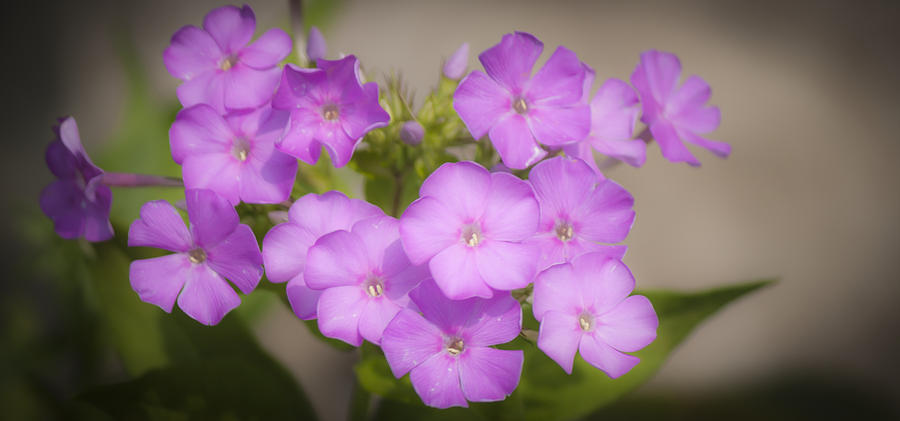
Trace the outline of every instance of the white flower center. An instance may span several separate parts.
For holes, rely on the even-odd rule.
[[[322,107],[322,114],[325,119],[329,121],[333,121],[338,119],[339,115],[339,110],[336,104],[329,104]]]
[[[564,242],[568,242],[573,238],[574,234],[572,225],[566,221],[557,221],[555,228],[555,234],[560,241]]]
[[[479,245],[483,238],[480,228],[477,224],[471,224],[462,229],[461,240],[469,247],[476,247]]]
[[[205,251],[200,248],[196,248],[188,251],[188,256],[191,263],[198,264],[203,263],[207,258]]]
[[[363,284],[364,289],[369,296],[374,298],[382,295],[384,291],[384,285],[383,281],[380,277],[374,276],[370,276]]]
[[[233,143],[231,152],[233,156],[237,159],[242,162],[246,161],[249,156],[250,150],[250,146],[246,139],[242,138],[236,138]]]
[[[513,108],[516,112],[520,114],[526,114],[529,108],[527,101],[521,97],[516,97],[513,102]]]
[[[452,337],[448,342],[446,349],[449,354],[456,356],[460,354],[464,349],[464,343],[462,339],[457,337]]]
[[[224,58],[221,62],[220,65],[220,69],[224,71],[228,71],[230,69],[237,63],[238,59],[239,58],[235,55],[228,55],[230,56]]]
[[[583,331],[588,332],[592,330],[594,326],[594,319],[592,315],[586,312],[584,312],[579,316],[578,321],[580,326]]]

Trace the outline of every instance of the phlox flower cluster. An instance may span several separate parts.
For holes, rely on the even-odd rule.
[[[524,31],[508,34],[477,57],[485,69],[466,73],[469,45],[464,43],[443,65],[444,81],[456,87],[446,107],[476,141],[486,136],[500,157],[493,172],[473,160],[435,164],[422,182],[416,199],[396,217],[369,203],[332,190],[318,195],[294,186],[299,167],[317,162],[324,147],[334,167],[347,166],[366,134],[390,125],[403,148],[427,147],[429,126],[415,120],[395,121],[383,107],[377,82],[363,82],[359,61],[353,54],[329,61],[323,34],[313,27],[305,51],[309,62],[281,65],[293,48],[289,35],[272,28],[253,40],[257,22],[250,7],[226,6],[209,11],[200,27],[187,25],[176,32],[162,57],[168,71],[182,82],[176,93],[183,106],[168,132],[172,159],[181,166],[188,225],[175,206],[163,201],[146,202],[128,232],[128,246],[161,248],[173,254],[131,262],[130,283],[140,299],[171,313],[175,305],[202,324],[215,325],[242,301],[237,293],[250,294],[263,277],[283,287],[295,316],[316,322],[322,334],[358,347],[365,341],[380,346],[395,377],[408,377],[425,404],[440,408],[504,399],[517,388],[528,350],[496,348],[524,335],[523,316],[540,322],[534,345],[571,374],[576,355],[613,378],[627,374],[640,360],[634,354],[655,339],[659,320],[648,298],[632,294],[636,283],[624,259],[626,239],[635,220],[633,195],[602,173],[594,152],[639,168],[645,162],[649,136],[658,141],[663,156],[671,161],[700,165],[684,144],[695,144],[723,157],[731,153],[728,144],[700,137],[719,126],[719,108],[707,105],[711,88],[695,75],[679,86],[681,67],[676,56],[655,50],[643,53],[629,83],[610,77],[594,93],[595,72],[566,47],[559,46],[533,75],[544,43]],[[61,237],[102,241],[112,237],[110,184],[123,186],[135,178],[109,176],[92,163],[82,147],[74,118],[63,119],[45,157],[57,180],[42,192],[40,203]],[[269,205],[280,221],[259,240],[235,209],[242,203]],[[644,134],[635,133],[638,120],[648,126]]]

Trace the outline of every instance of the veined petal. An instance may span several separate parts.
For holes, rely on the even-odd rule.
[[[500,43],[486,50],[479,55],[479,58],[489,76],[514,94],[521,93],[530,77],[534,65],[543,50],[543,44],[532,35],[524,32],[517,32],[504,35]]]
[[[492,128],[501,117],[512,112],[511,103],[511,94],[496,82],[483,73],[477,70],[472,72],[462,80],[454,93],[453,106],[475,139],[480,139]]]
[[[192,238],[181,216],[172,205],[162,199],[144,203],[140,211],[140,218],[134,221],[130,227],[128,235],[128,246],[133,247],[150,247],[168,250],[175,252],[185,252],[190,250],[192,246]]]
[[[359,331],[359,322],[367,302],[365,293],[362,288],[355,285],[334,287],[323,291],[318,301],[317,310],[318,326],[323,335],[344,341],[353,346],[360,346],[363,339]]]
[[[497,150],[504,164],[512,169],[524,169],[546,156],[546,151],[539,147],[533,136],[528,123],[522,115],[512,113],[503,118],[490,129],[489,136],[492,143]]]
[[[394,376],[400,378],[411,370],[443,350],[443,341],[441,331],[431,323],[416,312],[409,309],[401,309],[384,330],[382,337],[381,346]]]
[[[245,5],[240,9],[234,6],[224,6],[212,10],[204,17],[203,27],[217,43],[223,52],[230,53],[236,53],[249,42],[252,37],[255,30],[255,16],[252,10],[249,6]]]
[[[185,283],[191,275],[190,269],[192,265],[186,255],[179,253],[150,259],[135,260],[130,264],[129,276],[131,287],[138,295],[141,301],[153,304],[167,312],[171,312],[177,297]]]
[[[563,46],[559,46],[545,64],[528,84],[527,95],[534,104],[549,107],[569,105],[580,101],[583,97],[586,69],[575,53]]]
[[[579,347],[579,351],[583,359],[590,364],[606,373],[610,378],[617,378],[623,375],[632,369],[641,360],[637,357],[621,353],[600,340],[596,336],[590,335],[583,335]]]
[[[192,318],[205,325],[217,325],[225,315],[240,304],[240,299],[237,294],[227,282],[204,264],[195,264],[188,270],[189,276],[177,301],[180,308]]]
[[[262,276],[263,272],[262,265],[263,261],[255,235],[248,225],[240,224],[229,236],[212,246],[205,248],[208,258],[209,267],[236,285],[244,294],[248,294],[254,290]]]
[[[596,318],[597,325],[593,334],[601,341],[621,351],[630,352],[635,352],[645,347],[655,339],[659,321],[650,301],[645,296],[635,295],[627,298],[609,311]]]
[[[538,348],[561,366],[566,373],[571,374],[574,362],[574,357],[579,344],[584,336],[576,315],[555,311],[549,311],[544,314],[540,324],[538,340]]]
[[[238,215],[233,206],[225,199],[211,190],[201,189],[189,189],[185,191],[187,210],[195,244],[206,247],[212,247],[230,235],[238,225],[239,221]]]
[[[282,30],[278,28],[272,28],[266,32],[251,44],[243,48],[240,52],[240,61],[250,67],[257,69],[264,69],[277,66],[279,62],[288,56],[292,48],[292,42],[290,36]]]
[[[503,400],[514,391],[519,382],[524,360],[524,353],[520,350],[504,350],[482,347],[471,347],[464,350],[459,356],[459,379],[463,393],[468,401],[479,402],[490,402]]]
[[[468,404],[462,392],[460,382],[458,362],[457,358],[449,355],[449,353],[443,352],[435,355],[411,370],[410,379],[415,390],[425,404],[429,406],[442,409],[455,406],[468,407]]]

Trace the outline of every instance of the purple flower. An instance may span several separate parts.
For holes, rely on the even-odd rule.
[[[324,37],[318,28],[313,25],[310,29],[306,49],[307,59],[311,61],[315,61],[319,59],[325,59],[327,52],[327,46]]]
[[[129,231],[128,245],[159,248],[175,252],[167,256],[133,261],[130,267],[130,283],[142,301],[156,305],[170,313],[177,297],[179,307],[192,318],[206,325],[217,325],[225,314],[240,304],[240,299],[226,278],[245,294],[252,292],[263,274],[262,259],[256,239],[249,226],[239,223],[238,214],[227,200],[210,190],[186,190],[186,204],[190,228],[186,227],[182,218],[171,204],[161,200],[148,202],[141,209],[140,218],[133,222]]]
[[[658,141],[663,156],[671,162],[686,162],[691,165],[698,166],[699,162],[687,148],[684,142],[691,143],[707,149],[721,157],[727,157],[732,149],[729,144],[704,138],[698,135],[713,131],[718,127],[721,117],[718,107],[706,106],[711,94],[710,86],[701,78],[694,75],[688,77],[682,86],[678,87],[681,70],[680,60],[673,54],[654,50],[641,53],[641,59],[631,76],[631,81],[639,93],[642,101],[643,113],[641,120],[649,127],[654,139]]]
[[[173,159],[183,166],[182,172],[186,188],[208,188],[227,198],[234,206],[241,201],[252,203],[277,203],[288,199],[293,186],[297,170],[297,160],[275,149],[274,144],[286,125],[288,115],[285,111],[273,110],[268,104],[249,112],[236,112],[221,116],[209,105],[199,104],[179,112],[169,132]]]
[[[424,129],[422,125],[415,120],[411,120],[404,123],[401,128],[400,133],[400,137],[403,142],[409,145],[415,146],[420,144],[424,137]]]
[[[316,308],[321,291],[310,289],[305,282],[304,273],[308,250],[321,236],[339,230],[350,230],[355,223],[366,218],[384,215],[380,209],[362,200],[347,198],[342,192],[330,191],[321,195],[307,194],[296,201],[291,207],[288,213],[288,222],[277,225],[268,232],[263,240],[263,256],[267,277],[271,282],[280,283],[287,282],[287,295],[294,312],[299,318],[307,320],[316,318]]]
[[[576,349],[584,360],[603,371],[613,379],[626,373],[639,362],[639,358],[622,352],[636,352],[655,340],[658,319],[650,301],[644,296],[629,296],[634,287],[634,279],[628,268],[619,260],[609,258],[603,253],[589,253],[576,258],[572,262],[554,266],[539,274],[535,282],[533,298],[533,309],[536,319],[541,321],[537,346],[571,375]]]
[[[606,246],[598,243],[617,243],[623,241],[634,223],[633,197],[623,188],[614,182],[602,179],[582,159],[557,157],[538,163],[530,172],[529,179],[541,208],[541,219],[537,234],[527,242],[542,251],[538,271],[589,252],[601,252],[621,260],[626,250],[626,246]]]
[[[82,146],[76,121],[71,116],[60,120],[59,126],[53,128],[58,137],[47,148],[45,157],[48,168],[58,179],[43,189],[39,201],[42,211],[53,221],[56,233],[63,238],[72,239],[84,236],[86,240],[94,242],[109,240],[114,234],[109,219],[112,196],[111,189],[102,183],[104,171],[94,165]]]
[[[351,55],[339,60],[317,60],[318,69],[301,68],[291,65],[284,69],[282,80],[273,100],[273,108],[291,110],[289,128],[277,146],[281,150],[309,164],[317,163],[322,145],[327,149],[336,167],[342,167],[349,161],[355,147],[366,133],[373,129],[387,125],[390,119],[389,114],[378,103],[378,85],[373,82],[361,84],[358,74],[359,61]]]
[[[536,248],[522,243],[534,234],[539,220],[539,208],[532,189],[527,183],[508,173],[491,173],[479,165],[471,162],[445,163],[427,178],[420,189],[420,198],[411,204],[402,216],[400,230],[403,247],[413,264],[428,263],[433,278],[447,297],[457,300],[476,296],[490,299],[495,290],[506,291],[524,287],[531,281],[535,272],[538,254]]]
[[[283,30],[275,28],[266,32],[253,43],[248,45],[255,31],[255,17],[251,8],[246,5],[239,9],[234,6],[226,6],[214,9],[204,17],[203,29],[192,26],[184,26],[173,35],[170,46],[166,49],[163,56],[165,65],[170,74],[185,82],[177,88],[177,95],[183,106],[188,107],[198,104],[209,104],[221,115],[232,109],[242,109],[258,107],[270,99],[279,80],[280,70],[277,64],[291,52],[291,39]]]
[[[318,301],[317,312],[319,329],[326,336],[339,339],[358,347],[364,339],[375,344],[380,344],[383,332],[388,323],[408,302],[407,293],[429,275],[426,267],[411,265],[400,244],[397,219],[387,216],[381,216],[366,219],[355,223],[350,231],[338,230],[319,238],[308,252],[304,277],[309,288],[323,291]]]
[[[592,148],[603,154],[623,161],[633,166],[638,167],[642,166],[646,159],[646,144],[643,140],[635,139],[634,128],[639,112],[638,99],[633,89],[620,79],[610,78],[599,89],[591,102],[591,131],[587,138],[579,142],[564,147],[566,154],[581,158],[599,173],[596,163],[593,157]]]
[[[479,57],[488,75],[474,70],[461,82],[454,95],[454,107],[473,136],[478,139],[488,134],[504,163],[514,169],[524,169],[544,157],[546,153],[537,142],[550,146],[558,146],[584,139],[590,131],[590,110],[583,98],[583,87],[586,76],[585,68],[573,52],[561,45],[532,79],[529,75],[543,48],[543,44],[532,35],[521,32],[505,35],[500,43],[482,53]]]
[[[432,282],[426,281],[408,295],[421,311],[422,315],[408,308],[401,310],[384,331],[382,349],[395,377],[400,378],[408,372],[414,388],[425,404],[434,407],[468,406],[467,401],[479,402],[500,401],[512,393],[518,384],[523,363],[523,352],[519,350],[501,350],[490,347],[513,340],[521,331],[521,306],[507,294],[499,294],[488,300],[476,298],[460,301],[448,300]]]
[[[450,79],[458,80],[463,77],[467,68],[469,52],[469,43],[463,43],[450,57],[444,64],[442,71],[444,76]]]

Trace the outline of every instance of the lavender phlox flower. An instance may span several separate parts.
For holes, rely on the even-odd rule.
[[[562,46],[558,47],[541,69],[531,78],[531,71],[543,48],[543,44],[532,35],[522,32],[504,35],[500,43],[483,52],[479,58],[488,74],[475,70],[464,78],[455,92],[453,106],[476,140],[487,134],[505,164],[512,169],[526,168],[545,156],[546,152],[538,143],[550,146],[559,146],[584,139],[590,131],[590,110],[583,98],[584,84],[587,72],[575,53]]]
[[[312,26],[310,29],[306,47],[307,59],[313,62],[319,59],[324,59],[327,54],[327,45],[323,35],[316,26]]]
[[[339,230],[349,230],[357,222],[367,218],[384,215],[379,208],[362,200],[347,198],[344,194],[337,191],[330,191],[321,195],[315,194],[307,194],[293,203],[288,212],[288,222],[277,225],[270,230],[263,239],[263,256],[267,278],[274,283],[288,282],[286,292],[294,313],[301,319],[307,320],[316,318],[316,308],[321,291],[311,289],[307,286],[304,275],[308,250],[321,236]]]
[[[358,347],[363,339],[380,345],[383,331],[390,321],[409,301],[407,293],[429,275],[427,267],[411,265],[400,244],[397,219],[387,216],[379,216],[365,219],[354,224],[350,230],[339,230],[325,235],[318,239],[308,252],[304,274],[305,281],[309,288],[323,291],[317,303],[317,318],[320,331],[326,336],[339,339]]]
[[[262,259],[257,241],[249,226],[239,223],[238,214],[228,201],[211,190],[201,189],[190,189],[185,191],[190,230],[186,227],[182,217],[170,203],[160,200],[148,202],[142,206],[139,219],[134,221],[129,229],[128,245],[159,248],[175,252],[167,256],[132,261],[129,274],[131,285],[142,301],[156,305],[170,313],[177,298],[178,306],[192,318],[205,325],[217,325],[225,315],[240,304],[240,298],[226,279],[235,285],[245,294],[252,292],[263,274]]]
[[[336,167],[343,167],[350,159],[353,151],[364,135],[372,129],[386,126],[391,116],[379,105],[378,86],[375,82],[361,83],[358,69],[359,63],[355,56],[350,55],[338,60],[318,60],[316,70],[289,65],[284,70],[281,83],[273,99],[273,107],[291,111],[289,127],[277,145],[279,149],[309,164],[317,162],[323,145],[327,149]]]
[[[272,109],[268,104],[251,111],[234,112],[221,116],[209,105],[199,104],[179,112],[169,132],[172,156],[176,163],[181,164],[185,188],[208,188],[227,198],[234,206],[241,201],[249,203],[278,203],[288,198],[294,183],[298,165],[296,159],[276,149],[274,145],[287,124],[288,112]]]
[[[638,295],[630,296],[635,284],[632,274],[623,263],[602,253],[587,253],[569,262],[553,266],[538,275],[535,281],[533,296],[533,309],[536,319],[540,321],[538,347],[568,373],[572,372],[575,353],[579,352],[585,361],[603,371],[612,378],[616,378],[628,372],[639,362],[639,358],[625,353],[638,351],[656,339],[658,319],[650,302],[646,297]]]
[[[39,203],[42,210],[53,222],[56,233],[63,238],[72,239],[84,236],[86,240],[94,242],[109,240],[113,235],[113,229],[109,219],[112,197],[110,188],[102,183],[104,172],[92,162],[82,145],[76,121],[71,117],[65,117],[54,130],[58,138],[50,143],[46,151],[45,158],[47,166],[57,179],[42,190]]]
[[[564,262],[587,252],[601,252],[621,260],[626,250],[625,245],[615,246],[603,245],[622,242],[629,233],[635,218],[633,208],[634,198],[624,188],[610,180],[606,180],[599,176],[581,159],[565,157],[557,157],[537,163],[529,174],[529,179],[541,208],[541,219],[537,233],[527,243],[542,251],[538,271],[555,264]]]
[[[407,144],[412,146],[419,145],[423,140],[425,132],[424,128],[421,124],[414,120],[411,120],[404,123],[402,126],[399,134],[402,141]]]
[[[586,139],[563,147],[567,155],[578,157],[583,160],[599,173],[593,154],[592,149],[606,155],[620,160],[636,167],[642,166],[646,159],[646,143],[640,139],[634,139],[635,135],[634,131],[640,109],[637,95],[628,84],[618,79],[612,78],[606,80],[596,93],[590,103],[591,115],[591,131]]]
[[[394,375],[399,378],[408,372],[415,391],[426,405],[439,408],[455,406],[468,407],[468,401],[477,402],[500,401],[512,393],[518,384],[523,364],[523,350],[501,350],[490,347],[513,340],[521,332],[521,306],[507,294],[497,294],[491,299],[472,298],[460,301],[448,300],[432,281],[426,281],[408,294],[422,314],[408,308],[401,310],[385,329],[382,340],[382,349]]]
[[[426,179],[420,189],[420,197],[409,206],[401,218],[400,233],[404,249],[414,265],[428,263],[433,278],[446,296],[452,299],[463,299],[476,296],[490,299],[495,290],[507,291],[524,287],[532,280],[539,255],[537,249],[523,242],[534,234],[538,226],[539,208],[531,187],[525,182],[510,174],[501,172],[491,173],[474,162],[445,163]]]
[[[198,104],[208,104],[222,115],[228,110],[259,107],[270,99],[278,83],[281,71],[278,64],[291,53],[292,43],[290,38],[282,29],[274,28],[267,31],[254,42],[248,45],[255,31],[255,16],[250,6],[244,5],[241,9],[234,6],[219,7],[209,12],[204,19],[202,29],[191,25],[182,27],[172,37],[170,46],[165,50],[163,57],[165,65],[171,75],[185,82],[177,88],[177,95],[183,106],[188,107]]]
[[[719,157],[727,157],[731,151],[731,146],[723,142],[710,140],[700,136],[716,129],[720,123],[721,115],[718,107],[705,105],[711,96],[711,89],[703,79],[695,75],[689,76],[680,87],[678,85],[681,73],[681,63],[675,54],[653,50],[641,54],[639,63],[631,76],[631,82],[640,94],[643,112],[640,120],[649,126],[650,131],[659,144],[663,156],[671,162],[685,162],[696,167],[701,164],[686,146],[685,142],[697,145],[709,150]]]
[[[444,76],[450,79],[458,80],[464,76],[468,65],[469,51],[469,44],[466,42],[461,45],[447,60],[444,64],[442,71]]]

